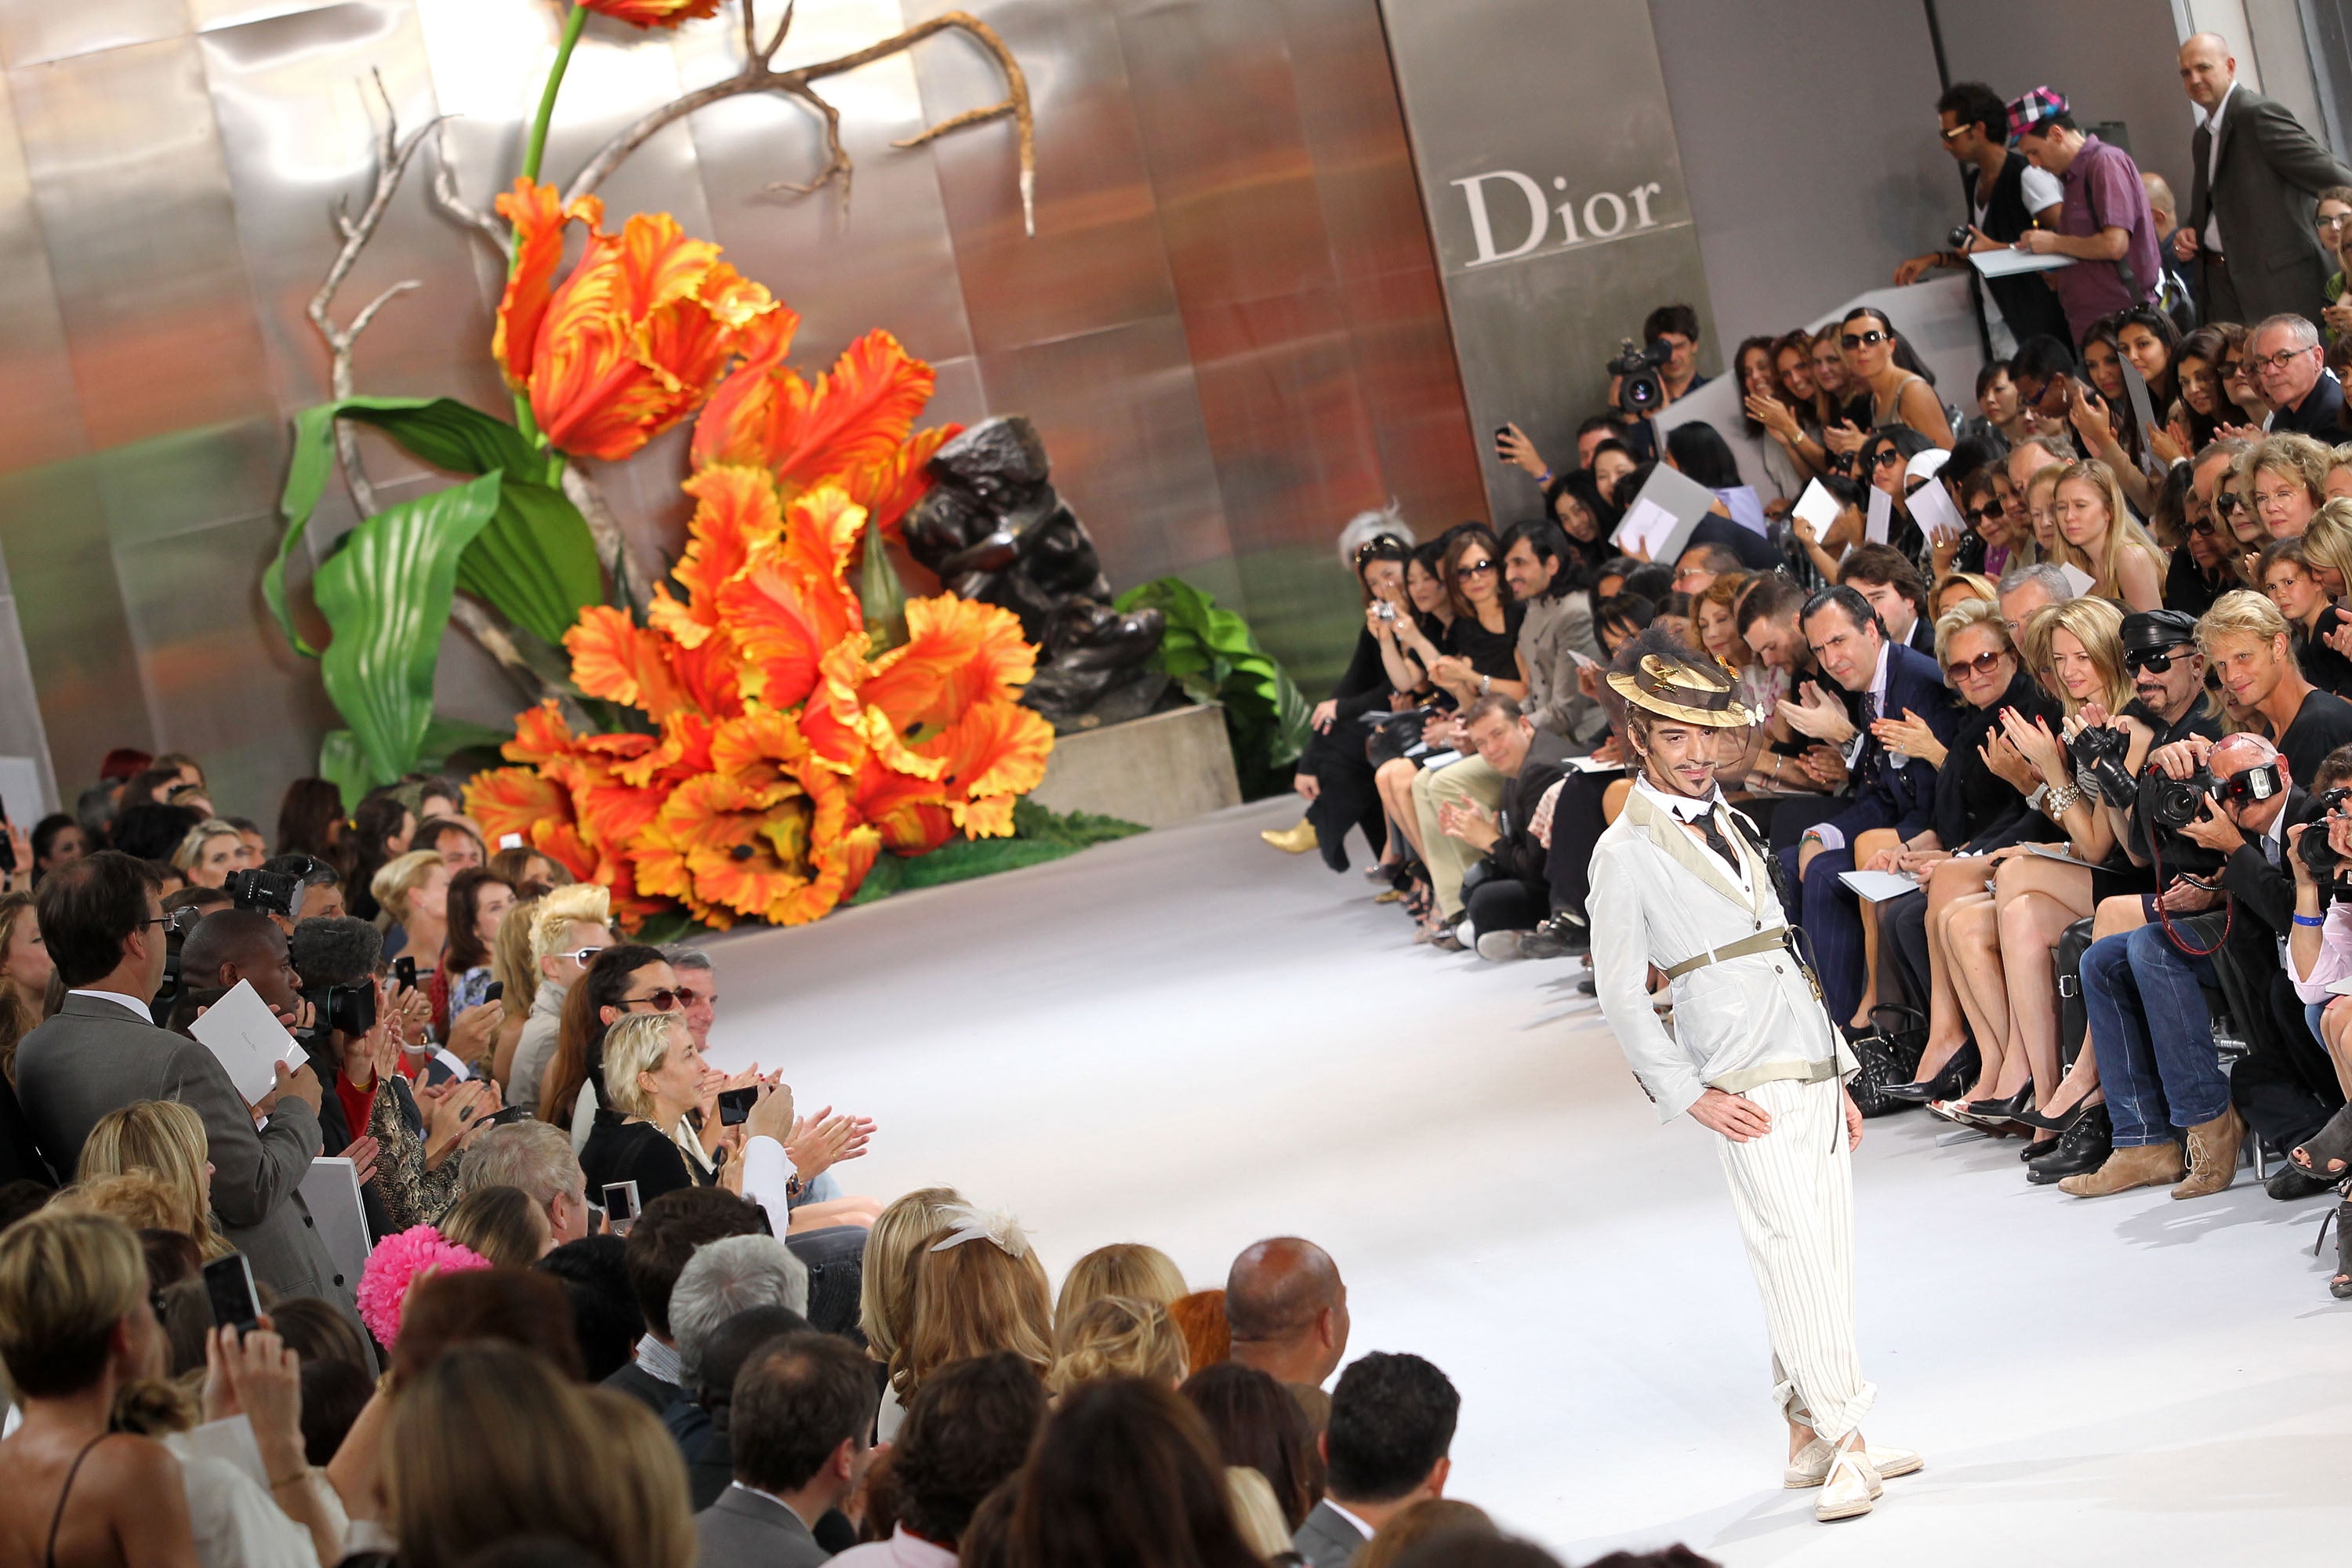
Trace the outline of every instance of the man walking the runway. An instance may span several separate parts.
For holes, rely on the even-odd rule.
[[[1920,1468],[1918,1454],[1865,1446],[1859,1426],[1876,1393],[1861,1373],[1854,1333],[1851,1160],[1863,1123],[1841,1080],[1856,1068],[1783,919],[1770,855],[1748,820],[1727,805],[1714,778],[1718,762],[1740,756],[1744,731],[1764,717],[1739,705],[1726,677],[1663,633],[1648,631],[1608,680],[1627,703],[1626,735],[1641,771],[1622,813],[1595,847],[1591,876],[1592,955],[1599,1001],[1641,1085],[1665,1121],[1685,1112],[1714,1131],[1768,1319],[1777,1401],[1790,1426],[1788,1487],[1822,1487],[1815,1515],[1824,1522],[1870,1512],[1884,1478]],[[1675,1029],[1669,1036],[1654,1011],[1647,976],[1654,965],[1670,981]]]

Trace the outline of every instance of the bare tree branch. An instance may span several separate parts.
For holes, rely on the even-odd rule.
[[[635,561],[624,531],[602,491],[578,458],[565,462],[561,481],[563,493],[581,512],[600,557],[613,574],[615,591],[626,605],[642,615],[652,604],[651,584]]]
[[[965,11],[948,11],[852,54],[781,72],[771,64],[791,25],[793,7],[788,3],[782,21],[765,49],[751,53],[738,73],[653,110],[611,139],[583,169],[564,195],[566,204],[597,189],[626,158],[663,129],[709,105],[744,94],[772,91],[797,98],[817,110],[826,121],[828,160],[814,179],[803,184],[780,181],[775,187],[805,195],[839,177],[846,193],[854,171],[838,138],[838,112],[813,90],[813,83],[903,51],[939,32],[957,29],[971,37],[995,58],[1006,79],[1007,96],[998,104],[960,114],[896,145],[913,148],[955,130],[1010,116],[1016,123],[1024,232],[1034,235],[1034,131],[1030,91],[1018,60],[994,29]],[[744,23],[748,51],[753,23],[747,6]]]
[[[433,207],[478,237],[504,262],[508,254],[508,231],[493,212],[473,206],[465,200],[457,180],[454,163],[446,144],[446,117],[435,127],[435,155],[430,192]]]
[[[334,298],[381,223],[411,160],[441,121],[437,119],[402,140],[399,136],[396,113],[380,73],[373,73],[384,117],[376,137],[376,168],[370,199],[355,219],[339,202],[335,218],[344,241],[320,285],[307,305],[306,315],[329,349],[331,394],[338,400],[353,395],[352,353],[357,339],[390,299],[422,285],[413,279],[396,283],[364,307],[346,328],[336,324],[331,312]],[[376,496],[362,467],[355,432],[347,422],[338,421],[335,435],[338,454],[349,490],[362,518],[377,511]]]
[[[529,666],[503,623],[487,608],[467,596],[458,595],[453,601],[452,616],[492,658],[520,687],[527,702],[534,705],[542,700],[554,699],[567,724],[577,733],[592,732],[596,729],[574,697]]]

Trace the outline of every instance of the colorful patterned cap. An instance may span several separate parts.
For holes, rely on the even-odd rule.
[[[2013,144],[2022,136],[2045,121],[2069,111],[2069,103],[2063,96],[2047,86],[2039,86],[2008,103],[2009,129],[2009,143]]]

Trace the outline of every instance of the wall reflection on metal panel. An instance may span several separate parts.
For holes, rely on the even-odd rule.
[[[0,7],[0,63],[12,69],[184,35],[190,27],[187,0],[73,0],[67,4],[43,4],[34,0],[14,0]]]
[[[0,473],[83,449],[84,435],[73,382],[65,330],[50,273],[48,256],[30,196],[30,185],[5,76],[0,76],[0,388],[5,386],[9,417],[0,421]]]
[[[219,147],[195,39],[185,37],[80,57],[10,74],[17,120],[91,443],[100,447],[201,424],[238,418],[272,408]]]

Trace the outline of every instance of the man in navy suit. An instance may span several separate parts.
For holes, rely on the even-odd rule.
[[[1791,920],[1809,936],[1831,1016],[1843,1026],[1859,1006],[1866,970],[1858,901],[1838,879],[1854,867],[1854,837],[1872,829],[1892,828],[1907,839],[1928,826],[1937,769],[1927,761],[1890,747],[1880,728],[1881,722],[1924,723],[1940,743],[1950,741],[1958,717],[1934,658],[1888,637],[1884,622],[1861,591],[1844,584],[1815,593],[1801,609],[1801,626],[1821,668],[1848,692],[1856,693],[1860,710],[1852,736],[1843,739],[1854,787],[1852,805],[1838,816],[1808,830],[1798,844],[1781,851]]]

